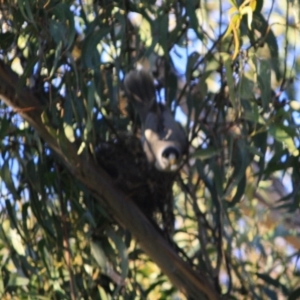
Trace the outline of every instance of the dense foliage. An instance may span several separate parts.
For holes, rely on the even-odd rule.
[[[0,153],[1,200],[0,229],[0,299],[184,299],[194,295],[186,284],[167,277],[178,268],[177,259],[184,262],[187,270],[192,269],[200,276],[194,284],[200,291],[198,299],[214,299],[222,295],[231,299],[298,299],[300,295],[300,275],[298,259],[300,254],[299,193],[300,188],[299,89],[299,2],[251,0],[241,1],[140,1],[2,0],[0,4]],[[150,170],[143,171],[135,158],[142,155],[139,144],[139,121],[123,90],[122,81],[126,73],[137,67],[142,67],[152,73],[156,79],[158,98],[171,107],[177,120],[182,123],[189,139],[190,151],[183,168],[171,178]],[[126,207],[133,200],[151,221],[143,219],[135,223],[136,228],[151,225],[174,252],[163,252],[160,239],[149,241],[149,235],[140,236],[114,211],[118,209],[103,187],[103,194],[91,188],[93,178],[82,179],[83,167],[97,164],[109,174],[98,178],[108,178],[114,185],[111,193],[120,192]],[[161,271],[161,263],[147,249],[150,242],[165,256],[161,259],[174,265]],[[169,183],[162,190],[156,181]],[[71,146],[76,150],[79,161],[72,155]]]

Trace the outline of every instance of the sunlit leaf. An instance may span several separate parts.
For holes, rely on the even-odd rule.
[[[271,125],[269,129],[269,133],[278,141],[283,143],[285,145],[292,155],[296,156],[300,153],[299,152],[294,142],[293,137],[291,134],[291,133],[287,127],[273,124],[275,125]]]
[[[187,14],[189,18],[191,23],[191,27],[193,28],[196,33],[198,38],[201,40],[203,40],[204,37],[202,32],[200,30],[199,22],[196,13],[196,5],[199,3],[196,1],[192,1],[192,0],[190,1],[186,1],[187,5],[186,10],[187,8]]]
[[[97,46],[102,39],[106,36],[109,31],[107,28],[102,28],[98,30],[97,30],[89,35],[86,39],[83,44],[82,53],[82,60],[85,66],[89,68],[95,68],[95,67],[100,65],[100,58],[99,53],[97,49]]]
[[[299,136],[299,111],[297,81],[299,77],[298,3],[292,2],[253,0],[208,1],[64,1],[2,0],[1,4],[0,49],[0,167],[1,171],[0,218],[0,299],[170,299],[201,298],[258,299],[296,298],[299,294],[298,250],[300,242],[297,232],[300,187]],[[139,104],[159,120],[149,125],[176,139],[176,130],[168,128],[172,117],[166,121],[164,103],[169,107],[179,123],[183,124],[188,143],[178,172],[162,172],[155,169],[156,149],[148,149],[144,139],[145,119],[136,117],[136,108],[124,90],[124,78],[129,71],[141,66],[153,75],[156,91],[149,102],[145,96]],[[132,215],[120,214],[120,207],[115,204],[119,196],[124,202],[122,208],[132,207]],[[149,240],[148,231],[153,227],[155,239]],[[164,140],[155,142],[154,147],[163,148]],[[143,92],[149,90],[145,82],[138,88]],[[168,163],[162,151],[157,156]],[[213,296],[204,295],[204,290],[210,290]],[[213,287],[201,285],[207,280]],[[189,277],[191,268],[197,275]]]
[[[64,126],[64,131],[67,138],[72,144],[75,140],[74,130],[73,130],[72,126],[65,123]]]
[[[98,292],[99,292],[100,299],[107,300],[111,299],[105,292],[105,290],[100,286],[96,287],[98,288]]]
[[[247,7],[243,7],[240,11],[241,15],[247,15],[248,28],[251,30],[251,26],[253,18],[253,12],[252,7],[251,9],[248,5]]]
[[[99,242],[93,241],[91,244],[91,253],[94,258],[99,266],[101,267],[101,269],[105,271],[108,261],[106,256],[105,255],[104,251],[102,250],[101,243]]]
[[[9,279],[8,286],[27,286],[29,283],[29,279],[25,277],[18,276],[17,274],[11,274],[10,278]]]
[[[5,290],[4,285],[3,279],[4,278],[0,277],[0,295],[3,295]]]
[[[293,110],[300,111],[300,102],[293,100],[292,101],[291,100],[289,104],[290,106]]]
[[[229,203],[229,207],[231,207],[235,205],[241,200],[244,195],[247,181],[246,180],[246,176],[243,176],[240,181],[239,181],[237,185],[237,189],[235,194],[234,196]]]
[[[25,248],[21,240],[21,238],[18,234],[16,230],[17,229],[11,229],[10,233],[10,237],[11,237],[12,244],[14,248],[19,255],[25,255]]]
[[[113,231],[109,229],[108,230],[108,236],[114,241],[115,245],[118,250],[119,255],[121,259],[121,263],[120,265],[122,273],[121,274],[123,279],[125,279],[127,276],[129,270],[128,265],[129,264],[128,259],[127,248],[123,240]]]

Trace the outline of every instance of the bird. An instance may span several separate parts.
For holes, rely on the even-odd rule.
[[[153,165],[160,171],[167,172],[175,172],[181,167],[183,159],[187,153],[188,145],[188,140],[183,128],[181,126],[174,118],[169,107],[161,103],[158,103],[156,97],[156,90],[153,77],[148,71],[142,69],[138,70],[132,70],[124,77],[124,88],[128,97],[139,116],[141,121],[141,140],[144,152],[145,152],[148,162]]]

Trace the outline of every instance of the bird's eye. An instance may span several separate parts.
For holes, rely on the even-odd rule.
[[[162,154],[163,157],[169,159],[173,159],[177,160],[179,158],[180,154],[177,148],[173,147],[169,147],[165,149]]]

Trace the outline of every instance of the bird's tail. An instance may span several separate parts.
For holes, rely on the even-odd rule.
[[[153,109],[156,105],[156,93],[153,78],[148,72],[142,69],[143,70],[133,70],[127,74],[124,80],[124,84],[125,90],[128,96],[133,103],[137,110],[139,114],[141,119],[145,118],[146,114]]]

